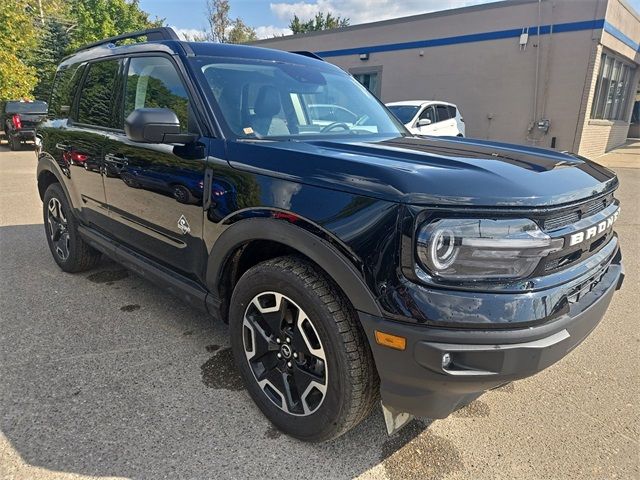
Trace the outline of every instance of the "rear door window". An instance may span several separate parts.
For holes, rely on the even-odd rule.
[[[445,105],[436,105],[437,115],[438,120],[436,121],[441,122],[447,120],[452,117],[450,117],[449,108]]]
[[[69,66],[61,67],[57,72],[54,80],[48,108],[49,118],[55,119],[68,118],[77,90],[85,66],[77,63]]]
[[[119,60],[108,60],[90,64],[81,92],[78,107],[77,122],[94,126],[114,128],[113,113],[113,97],[116,91],[116,82],[119,66]]]
[[[449,111],[449,117],[452,118],[456,118],[457,114],[457,111],[455,106],[450,106],[452,105],[448,106],[447,107]]]

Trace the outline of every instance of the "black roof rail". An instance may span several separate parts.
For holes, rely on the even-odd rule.
[[[146,41],[169,40],[180,40],[180,39],[174,30],[169,27],[159,27],[150,29],[127,33],[120,35],[111,37],[95,42],[91,43],[79,48],[78,51],[81,51],[103,45],[114,44],[119,41],[130,39],[134,39],[142,37],[146,37]]]
[[[324,59],[316,54],[312,52],[308,51],[292,51],[288,52],[291,53],[305,56],[311,58],[319,60],[324,61]]]

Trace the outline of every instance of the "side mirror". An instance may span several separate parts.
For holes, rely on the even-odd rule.
[[[165,108],[139,108],[130,113],[125,122],[125,132],[128,138],[134,142],[147,143],[182,144],[190,143],[196,140],[196,135],[180,133],[180,122],[176,114],[172,110]]]
[[[427,118],[423,118],[423,119],[418,120],[417,125],[418,127],[422,127],[427,126],[432,124],[432,122],[431,120]]]

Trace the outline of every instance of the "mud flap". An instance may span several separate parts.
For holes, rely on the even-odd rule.
[[[392,407],[388,407],[381,403],[382,408],[388,435],[392,435],[407,425],[410,421],[414,419],[413,415],[393,409]]]

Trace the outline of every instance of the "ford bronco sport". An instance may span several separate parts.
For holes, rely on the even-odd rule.
[[[564,357],[597,326],[624,277],[618,240],[613,227],[619,211],[616,174],[584,158],[551,150],[470,139],[413,137],[374,96],[341,69],[303,52],[290,53],[248,46],[181,42],[171,29],[162,28],[111,38],[85,48],[65,59],[57,70],[47,120],[39,130],[37,184],[42,199],[46,237],[55,261],[65,273],[91,269],[104,253],[228,324],[235,361],[253,401],[280,430],[306,441],[323,441],[341,435],[366,418],[380,399],[390,434],[414,416],[442,418],[491,389],[536,373]],[[308,105],[334,105],[356,114],[349,121],[316,122]],[[122,40],[147,39],[143,42],[117,46]]]

